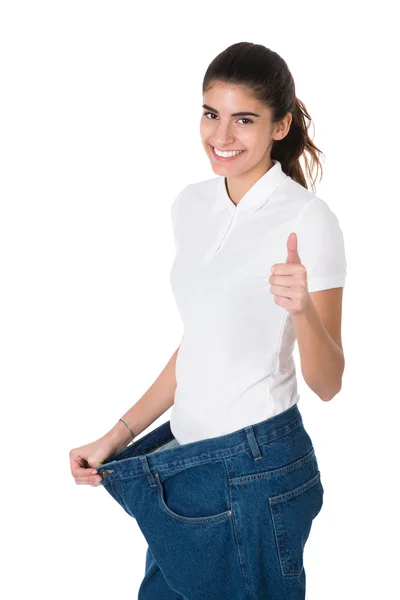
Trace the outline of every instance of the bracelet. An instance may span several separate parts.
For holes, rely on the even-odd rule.
[[[134,440],[135,437],[132,430],[126,421],[122,418],[118,419],[123,422],[128,428],[132,436],[132,440]]]

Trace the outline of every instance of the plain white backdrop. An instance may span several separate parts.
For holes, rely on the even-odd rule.
[[[21,2],[16,0],[0,3],[0,202],[0,366],[2,477],[2,596],[8,600],[36,597],[48,600],[135,598],[144,573],[146,543],[135,521],[101,488],[76,485],[70,473],[69,450],[101,437],[148,389],[180,342],[183,326],[168,283],[174,251],[169,206],[184,185],[214,176],[200,141],[201,83],[207,66],[226,46],[239,41],[262,43],[284,57],[295,79],[297,96],[304,102],[315,124],[310,133],[325,155],[323,178],[316,190],[337,215],[345,238],[348,272],[343,299],[343,345],[346,362],[342,391],[329,403],[323,403],[303,382],[296,345],[296,360],[302,417],[315,445],[325,492],[323,509],[314,523],[305,551],[308,600],[395,598],[398,592],[399,524],[396,488],[398,469],[399,278],[398,213],[399,128],[398,123],[398,34],[391,2],[158,2],[51,1]],[[169,419],[169,410],[142,435]]]

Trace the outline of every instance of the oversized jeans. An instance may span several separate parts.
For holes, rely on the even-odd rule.
[[[144,577],[138,592],[138,600],[304,600],[306,579],[303,557],[304,546],[309,536],[313,520],[321,510],[324,492],[314,448],[296,403],[289,409],[271,418],[228,434],[195,442],[179,445],[172,434],[169,420],[109,458],[107,462],[96,467],[103,479],[101,484],[131,517],[135,519],[148,544]]]

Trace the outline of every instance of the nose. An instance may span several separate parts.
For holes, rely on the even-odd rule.
[[[221,149],[228,145],[232,144],[234,137],[231,132],[229,124],[224,125],[221,121],[216,130],[214,135],[215,145],[216,147]]]

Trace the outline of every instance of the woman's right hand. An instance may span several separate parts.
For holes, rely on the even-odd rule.
[[[114,454],[117,450],[112,446],[107,438],[103,437],[93,442],[71,450],[69,452],[71,472],[76,484],[86,484],[94,487],[98,485],[102,479],[97,470],[92,467],[99,465],[105,462],[107,458]]]

